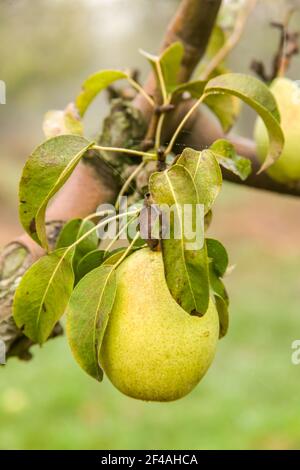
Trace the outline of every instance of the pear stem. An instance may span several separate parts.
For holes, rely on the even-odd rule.
[[[143,169],[147,162],[143,160],[131,174],[126,181],[120,191],[118,195],[117,200],[115,206],[117,210],[119,207],[121,198],[125,193],[129,187],[131,183],[134,179],[140,172]]]
[[[204,101],[207,96],[207,95],[204,94],[199,98],[186,114],[180,123],[175,131],[165,152],[166,156],[167,155],[171,152],[177,138],[186,123],[191,116],[196,110],[200,104]]]
[[[107,151],[127,154],[135,156],[146,157],[150,160],[156,160],[156,154],[137,150],[124,148],[112,147],[108,147],[96,145],[93,145],[93,149],[101,151]]]

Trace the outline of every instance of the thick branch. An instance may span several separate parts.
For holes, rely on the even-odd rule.
[[[180,75],[180,81],[187,81],[190,77],[198,63],[203,56],[205,51],[220,7],[222,2],[221,0],[184,0],[181,4],[176,15],[169,25],[166,37],[163,43],[163,49],[176,41],[181,41],[185,49],[185,54]]]
[[[189,80],[196,66],[203,56],[207,47],[210,36],[216,20],[217,15],[223,0],[182,0],[176,13],[169,25],[164,39],[162,43],[161,51],[174,42],[181,41],[184,47],[184,55],[179,76],[180,81],[184,82]],[[143,108],[145,117],[149,120],[152,110],[149,105],[142,96],[138,96],[134,103],[139,109]],[[145,84],[144,87],[148,94],[153,95],[156,93],[156,85],[154,76],[151,74]]]

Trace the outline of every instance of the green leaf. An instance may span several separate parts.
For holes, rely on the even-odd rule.
[[[92,221],[88,220],[78,219],[72,219],[64,225],[63,229],[62,229],[57,241],[56,248],[65,248],[73,244],[95,227],[95,225]],[[84,256],[89,253],[97,249],[99,242],[99,240],[95,229],[91,234],[87,235],[85,239],[80,242],[75,248],[73,256],[73,267],[75,275],[77,281],[77,268],[79,263]]]
[[[210,95],[206,97],[204,103],[216,116],[220,122],[225,133],[229,132],[229,131],[235,122],[240,112],[241,106],[239,100],[234,96],[222,94],[218,94],[216,95]],[[196,80],[176,86],[173,90],[173,97],[175,98],[179,95],[187,91],[193,99],[199,99],[203,94],[208,81]]]
[[[95,230],[77,245],[75,251],[73,259],[73,265],[76,273],[78,264],[83,257],[88,253],[93,251],[97,249],[99,242],[98,236]],[[97,226],[91,220],[82,221],[78,231],[77,240],[78,240],[84,235],[91,230]]]
[[[81,260],[78,265],[76,273],[76,283],[77,283],[88,273],[101,265],[103,261],[105,252],[103,250],[99,250],[97,249],[86,254]]]
[[[151,66],[156,76],[158,83],[159,81],[159,74],[158,69],[160,69],[162,74],[166,89],[167,93],[169,94],[177,87],[178,83],[178,75],[180,68],[181,63],[184,53],[184,48],[181,42],[176,42],[171,44],[168,48],[164,50],[162,54],[159,56],[154,55],[140,49],[141,54],[147,59]]]
[[[228,255],[226,250],[222,244],[218,241],[213,239],[206,239],[207,252],[210,260],[209,269],[209,275],[210,287],[213,293],[217,310],[218,311],[220,327],[220,338],[226,335],[228,329],[229,319],[228,307],[229,303],[229,298],[225,286],[220,278],[225,274],[228,266]]]
[[[76,218],[78,219],[73,219],[67,222],[63,227],[57,239],[56,245],[56,249],[64,248],[69,246],[73,244],[77,239],[78,237],[78,233],[82,223],[82,219]]]
[[[105,266],[113,266],[121,259],[125,252],[127,248],[128,247],[119,247],[109,253],[109,254],[104,260],[102,264]],[[133,252],[139,249],[139,247],[137,247],[133,246],[129,253],[128,253],[126,257],[130,256]]]
[[[209,263],[209,278],[211,290],[212,290],[214,294],[219,296],[220,297],[227,303],[229,302],[228,294],[226,290],[225,286],[221,279],[219,277],[214,267],[214,263],[213,261]]]
[[[186,203],[192,208],[191,220],[195,223],[196,219],[196,209],[198,202],[198,198],[196,188],[192,176],[184,166],[176,164],[166,171],[152,174],[150,180],[149,187],[153,200],[159,207],[165,216],[169,217],[171,206],[172,208],[170,220],[170,238],[162,240],[162,248],[166,279],[170,292],[179,305],[189,313],[194,311],[204,314],[207,310],[209,299],[208,270],[208,262],[206,249],[206,245],[199,242],[199,231],[204,229],[204,227],[197,227],[198,232],[194,236],[194,238],[188,239],[184,229],[183,217],[181,217],[181,211]],[[179,240],[174,235],[174,226],[180,227]],[[191,227],[195,230],[195,224]],[[194,247],[190,244],[193,243]]]
[[[225,133],[228,133],[236,121],[241,109],[241,105],[239,100],[236,97],[228,95],[218,95],[216,96],[210,96],[205,100],[205,104],[217,117]],[[226,41],[226,35],[223,29],[218,25],[216,25],[213,30],[210,39],[204,58],[202,59],[199,67],[195,75],[201,77],[207,66],[224,45]],[[209,80],[222,74],[230,73],[230,70],[223,61],[209,74],[208,78]]]
[[[228,261],[228,256],[227,252],[225,248],[218,240],[207,238],[206,241],[208,257],[212,259],[214,269],[218,276],[223,277],[227,269],[229,260]]]
[[[80,281],[73,291],[67,310],[67,335],[71,350],[77,362],[87,373],[99,381],[103,379],[103,373],[99,363],[99,353],[110,313],[113,307],[116,291],[116,277],[113,267],[105,266],[100,266],[89,273]]]
[[[137,233],[140,223],[141,219],[136,217],[132,217],[130,222],[126,230],[127,238],[130,243],[132,242]],[[139,236],[135,241],[133,246],[136,248],[141,247],[145,245],[145,240]]]
[[[188,148],[186,148],[182,153],[177,162],[179,164],[184,166],[190,173],[194,181],[198,196],[198,203],[204,205],[204,211],[206,215],[211,208],[222,187],[222,174],[218,163],[213,153],[209,150],[205,150],[201,152]]]
[[[224,29],[218,25],[215,25],[211,34],[210,38],[209,43],[205,52],[205,54],[200,63],[195,73],[196,77],[201,77],[206,68],[211,61],[224,45],[226,41],[226,35]],[[208,77],[208,80],[216,76],[221,74],[228,73],[229,69],[226,66],[223,60],[213,71]]]
[[[196,81],[192,81],[179,85],[173,89],[173,96],[176,96],[181,94],[185,92],[188,92],[191,96],[192,98],[199,99],[203,94],[207,81],[195,80]]]
[[[205,54],[203,61],[210,61],[216,54],[224,45],[226,41],[226,36],[224,31],[222,27],[218,25],[215,25],[211,34],[210,38]]]
[[[19,189],[19,202],[20,200],[19,212],[20,220],[27,233],[38,243],[46,249],[48,248],[45,226],[45,213],[49,201],[65,183],[84,154],[92,144],[82,137],[71,135],[62,135],[48,140],[39,146],[32,154],[27,161],[24,167]]]
[[[221,75],[209,81],[205,88],[204,93],[207,96],[219,94],[227,94],[236,96],[253,108],[260,116],[266,125],[269,135],[270,144],[269,153],[265,161],[260,170],[260,172],[266,169],[278,159],[282,152],[284,145],[284,137],[280,125],[280,116],[275,99],[266,85],[254,77],[242,74],[230,73],[229,74]]]
[[[224,337],[227,333],[229,325],[229,318],[228,305],[225,300],[221,297],[217,295],[214,296],[215,302],[215,304],[218,312],[220,329],[219,333],[219,337],[220,339]]]
[[[78,96],[76,100],[76,106],[81,117],[83,117],[88,107],[98,94],[114,82],[118,80],[124,79],[128,79],[128,74],[122,71],[114,70],[103,70],[93,74],[86,79],[82,86],[82,91]]]
[[[218,119],[223,129],[224,133],[228,133],[232,127],[235,123],[240,113],[241,107],[239,100],[235,96],[225,95],[218,94],[217,96],[211,95],[207,97],[204,103],[214,113]]]
[[[83,135],[83,126],[77,111],[74,104],[70,103],[65,110],[55,110],[49,111],[44,115],[43,130],[46,138],[54,137],[60,135],[66,134]]]
[[[168,48],[164,50],[160,57],[160,61],[163,75],[167,92],[170,93],[178,84],[178,75],[183,57],[184,53],[184,48],[182,42],[176,42],[171,44]]]
[[[244,157],[237,155],[235,148],[231,143],[224,139],[221,139],[216,141],[212,144],[210,148],[213,152],[219,163],[221,165],[228,170],[240,177],[241,180],[246,180],[251,173],[252,169],[252,164],[250,160]]]
[[[19,328],[23,330],[24,334],[33,341],[41,344],[45,342],[51,333],[55,325],[64,313],[73,289],[74,280],[74,276],[71,263],[72,255],[72,249],[65,256],[65,249],[61,249],[43,257],[33,265],[24,275],[16,291],[14,300],[13,309],[14,320]]]

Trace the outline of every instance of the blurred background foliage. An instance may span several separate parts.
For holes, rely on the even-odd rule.
[[[299,265],[300,201],[294,199],[225,184],[214,214],[214,221],[210,234],[222,240],[228,248],[232,264],[236,266],[227,282],[231,298],[231,326],[228,336],[220,342],[216,360],[208,374],[196,390],[183,400],[168,404],[147,404],[124,397],[105,380],[102,385],[92,381],[74,363],[64,337],[50,342],[41,349],[34,348],[35,359],[27,364],[12,360],[0,372],[0,448],[30,449],[35,448],[165,449],[300,448],[300,367],[291,364],[291,342],[300,338],[300,270]],[[0,78],[7,84],[7,104],[0,107],[0,245],[4,244],[20,232],[17,217],[17,183],[26,157],[43,138],[41,124],[44,113],[49,109],[60,109],[73,99],[86,75],[102,68],[138,66],[144,78],[148,68],[138,53],[138,47],[155,53],[167,23],[177,4],[176,0],[0,0]],[[278,43],[278,33],[269,27],[269,21],[281,21],[286,2],[282,0],[260,0],[257,8],[251,17],[242,40],[231,56],[229,62],[232,69],[239,72],[248,72],[252,59],[263,60],[269,67]],[[96,132],[107,109],[106,100],[100,99],[87,116],[87,128],[90,135]],[[251,136],[255,115],[245,108],[235,129],[243,135]],[[297,56],[289,72],[291,78],[300,80],[300,60]],[[293,19],[293,28],[299,26],[299,13]]]

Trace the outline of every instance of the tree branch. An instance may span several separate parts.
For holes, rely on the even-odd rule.
[[[196,66],[203,56],[207,47],[222,1],[223,0],[182,0],[176,13],[170,23],[167,29],[166,34],[161,46],[161,51],[174,42],[178,41],[182,42],[184,49],[184,55],[181,68],[178,79],[182,82],[188,81],[194,71]],[[142,107],[145,117],[149,120],[153,111],[140,94],[135,101],[135,104],[140,110]],[[155,95],[156,91],[156,84],[154,75],[151,73],[144,86],[145,89],[149,95]]]

